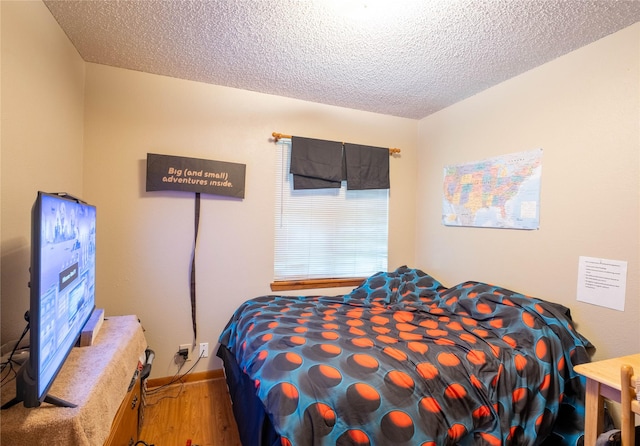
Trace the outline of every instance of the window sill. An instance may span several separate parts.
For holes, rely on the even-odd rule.
[[[325,288],[346,287],[355,287],[360,285],[364,282],[365,278],[344,278],[340,279],[312,279],[304,280],[282,281],[278,281],[272,282],[270,286],[272,291],[281,291],[307,289]]]

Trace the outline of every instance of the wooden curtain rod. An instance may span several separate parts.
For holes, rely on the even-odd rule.
[[[276,142],[280,139],[290,139],[293,137],[290,135],[284,134],[276,132],[273,132],[272,135]],[[392,155],[397,153],[401,153],[401,149],[397,148],[389,148],[389,154]]]

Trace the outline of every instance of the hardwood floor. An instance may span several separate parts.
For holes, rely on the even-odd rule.
[[[149,445],[162,446],[186,446],[191,439],[191,446],[241,446],[236,423],[233,414],[226,384],[223,378],[174,384],[164,387],[148,388],[147,393],[142,425],[139,438]]]

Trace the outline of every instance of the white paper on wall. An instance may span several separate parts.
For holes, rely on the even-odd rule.
[[[579,258],[577,292],[577,300],[583,302],[613,309],[620,311],[624,311],[625,301],[627,270],[627,261],[622,261],[580,256]]]

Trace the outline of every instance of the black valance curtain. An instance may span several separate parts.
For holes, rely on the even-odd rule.
[[[337,142],[298,137],[292,136],[291,141],[291,152],[290,171],[293,175],[294,189],[307,189],[340,188],[344,177],[342,143]]]
[[[347,189],[352,190],[377,189],[390,189],[389,170],[389,149],[383,148],[292,136],[290,172],[293,176],[294,190],[307,189],[340,188],[343,180],[347,181]]]
[[[344,143],[344,156],[346,167],[347,179],[347,189],[352,190],[379,189],[390,189],[389,170],[389,149],[383,148]]]

